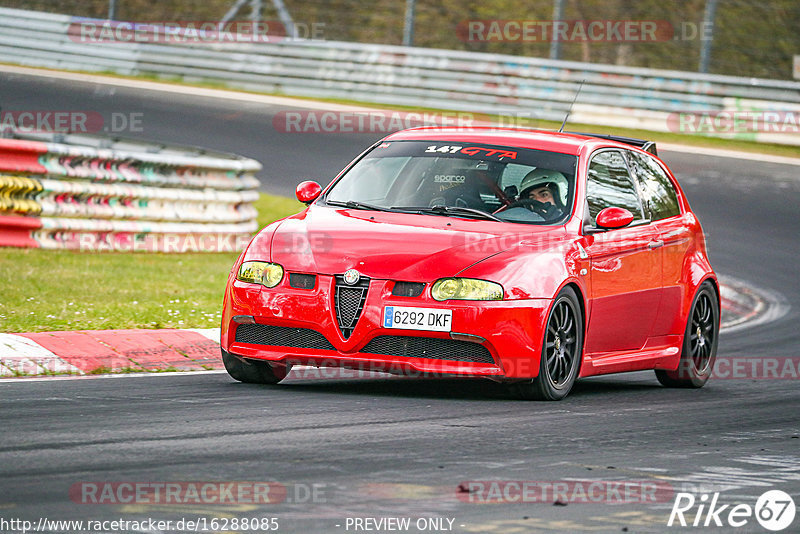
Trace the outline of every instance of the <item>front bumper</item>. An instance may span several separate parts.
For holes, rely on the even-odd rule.
[[[507,379],[530,378],[538,375],[543,326],[552,301],[548,299],[489,301],[434,301],[429,294],[429,284],[420,297],[392,296],[393,280],[371,280],[361,315],[351,335],[345,340],[336,321],[334,302],[334,276],[318,275],[315,288],[310,290],[291,288],[287,282],[288,276],[276,287],[270,288],[233,280],[227,288],[223,311],[221,345],[226,351],[242,357],[290,364],[337,367],[415,375],[450,375]],[[383,308],[388,305],[446,309],[452,310],[452,333],[384,328],[382,324]],[[255,324],[269,327],[268,343],[252,343],[252,336],[237,336],[237,329],[244,326],[234,320],[235,316],[253,316]],[[477,352],[489,353],[490,358],[468,356]],[[465,344],[478,343],[486,349],[477,350]],[[421,349],[429,339],[431,349]]]

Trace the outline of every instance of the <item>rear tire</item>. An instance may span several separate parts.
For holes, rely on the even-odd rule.
[[[711,375],[716,357],[719,332],[719,309],[717,295],[713,285],[707,281],[702,284],[695,297],[688,316],[680,360],[678,368],[673,371],[656,369],[655,373],[659,382],[666,387],[687,388],[700,388],[707,382]]]
[[[288,366],[279,364],[270,364],[269,362],[256,360],[244,360],[232,355],[224,350],[221,350],[222,358],[225,368],[229,375],[236,380],[245,383],[268,384],[276,384],[285,378],[290,369]]]
[[[529,400],[560,400],[566,397],[571,390],[576,380],[582,357],[583,345],[583,319],[577,295],[572,288],[566,287],[557,295],[548,317],[544,333],[539,372],[539,376],[531,380],[513,384],[512,388],[521,398]]]

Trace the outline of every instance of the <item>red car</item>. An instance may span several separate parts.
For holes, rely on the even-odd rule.
[[[707,256],[703,232],[679,185],[650,142],[620,137],[524,130],[416,128],[392,134],[362,153],[323,190],[316,182],[302,182],[296,196],[309,207],[302,212],[269,225],[256,235],[232,268],[225,295],[221,334],[222,357],[229,374],[238,381],[272,384],[283,379],[292,365],[332,366],[423,376],[483,377],[508,383],[524,398],[559,400],[567,395],[578,377],[651,369],[664,386],[701,387],[708,380],[716,356],[719,326],[719,286]]]

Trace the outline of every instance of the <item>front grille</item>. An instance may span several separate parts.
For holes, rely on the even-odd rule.
[[[305,289],[314,289],[316,282],[316,275],[294,273],[290,273],[289,278],[289,284],[292,288]]]
[[[386,336],[377,336],[360,351],[364,353],[406,357],[448,360],[494,364],[494,360],[486,347],[477,343],[449,339],[403,336]]]
[[[359,352],[369,354],[408,357],[494,364],[494,360],[486,347],[477,343],[447,339],[436,338],[383,335],[372,340]],[[337,350],[321,333],[311,329],[257,324],[241,324],[236,328],[235,341],[240,343],[319,350]]]
[[[367,294],[370,280],[362,276],[355,285],[345,285],[342,274],[335,276],[335,291],[334,296],[337,321],[340,331],[345,339],[349,338],[354,329],[363,309]]]
[[[396,296],[413,297],[417,297],[421,295],[425,286],[425,283],[411,282],[396,282],[392,290],[392,295]]]
[[[335,350],[332,344],[320,333],[310,329],[257,324],[241,324],[236,328],[235,337],[235,342],[263,345],[288,347],[323,350]]]

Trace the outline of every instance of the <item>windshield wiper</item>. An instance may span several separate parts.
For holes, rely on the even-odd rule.
[[[492,214],[481,210],[472,208],[455,206],[435,205],[433,206],[411,207],[391,207],[394,209],[420,212],[421,213],[429,213],[449,215],[469,215],[476,216],[479,218],[501,222],[504,222]]]
[[[378,211],[390,212],[394,210],[393,208],[384,207],[356,201],[351,201],[353,200],[346,201],[326,200],[325,202],[330,205],[355,209],[369,210]]]

